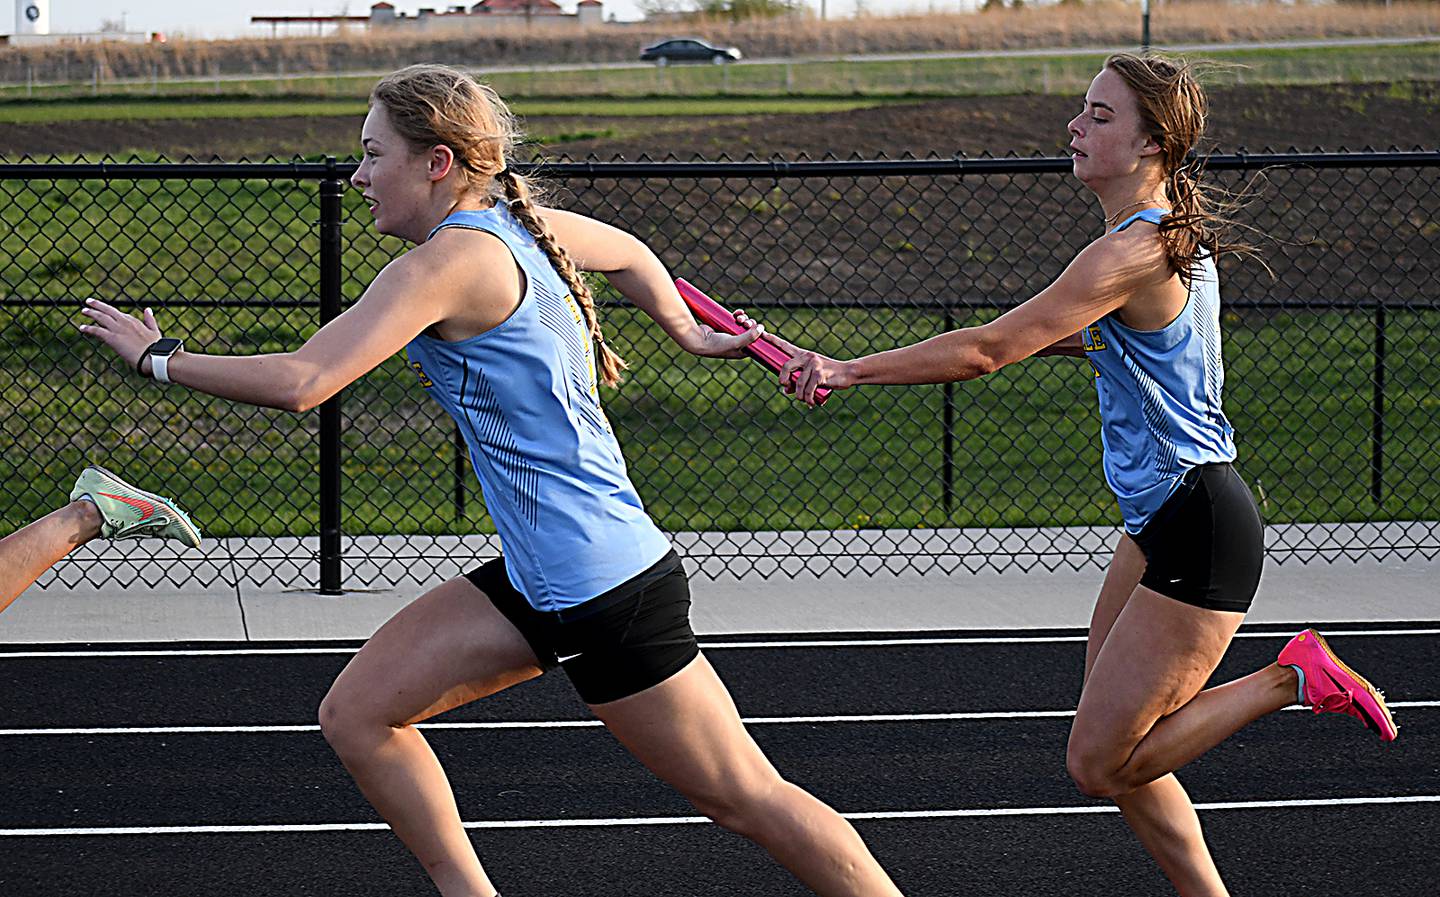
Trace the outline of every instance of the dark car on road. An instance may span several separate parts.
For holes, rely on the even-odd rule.
[[[724,63],[740,60],[742,53],[737,47],[717,47],[695,38],[678,38],[664,41],[642,49],[640,56],[641,61],[653,61],[663,64],[674,62],[703,62]]]

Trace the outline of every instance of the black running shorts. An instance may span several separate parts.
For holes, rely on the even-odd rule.
[[[1177,488],[1138,535],[1133,536],[1148,561],[1141,585],[1166,596],[1204,609],[1244,613],[1248,611],[1258,587],[1264,556],[1263,525],[1249,488],[1229,464],[1208,464],[1188,469]]]
[[[594,705],[610,702],[639,692],[665,681],[697,657],[699,649],[689,621],[690,595],[687,576],[678,555],[672,550],[653,566],[624,583],[577,606],[554,612],[538,611],[510,583],[502,556],[464,574],[524,636],[545,671],[561,665],[584,702]]]

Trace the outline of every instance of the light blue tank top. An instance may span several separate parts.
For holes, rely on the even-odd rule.
[[[1127,533],[1138,533],[1173,492],[1186,470],[1202,464],[1234,461],[1236,455],[1232,427],[1220,408],[1224,376],[1221,360],[1218,277],[1213,259],[1204,256],[1195,265],[1186,306],[1174,320],[1159,330],[1141,331],[1125,326],[1113,312],[1081,332],[1087,357],[1093,367],[1101,417],[1104,473],[1122,511]],[[1139,219],[1158,225],[1166,210],[1146,208],[1117,226],[1111,233],[1123,230]]]
[[[481,230],[504,241],[525,277],[523,296],[511,316],[497,327],[468,339],[449,343],[422,333],[406,346],[407,357],[422,385],[455,420],[463,436],[504,550],[510,583],[538,610],[553,611],[575,606],[631,579],[661,559],[670,549],[669,541],[648,516],[628,476],[620,448],[599,402],[593,346],[581,311],[564,280],[504,202],[487,210],[454,212],[436,227]]]

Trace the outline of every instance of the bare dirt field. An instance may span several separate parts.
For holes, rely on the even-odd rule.
[[[664,134],[662,139],[595,140],[570,142],[553,150],[572,156],[622,154],[630,158],[643,152],[712,158],[720,153],[820,157],[830,153],[840,157],[935,153],[941,155],[1061,154],[1069,139],[1064,127],[1080,106],[1080,97],[1055,95],[956,98],[909,105],[892,105],[827,116],[782,115],[757,117],[740,126],[725,122]],[[1276,148],[1327,149],[1372,147],[1440,148],[1440,83],[1426,82],[1400,85],[1236,88],[1213,93],[1209,139],[1218,150]]]
[[[888,105],[842,113],[648,119],[644,118],[536,117],[525,123],[530,132],[553,141],[544,147],[548,153],[576,157],[717,157],[823,155],[847,156],[954,155],[1059,153],[1067,142],[1065,124],[1078,108],[1079,97],[1056,95],[970,97]],[[1220,151],[1298,148],[1435,148],[1440,145],[1440,82],[1411,82],[1395,84],[1230,88],[1213,92],[1209,141]],[[232,159],[350,152],[359,134],[360,116],[259,118],[255,119],[163,120],[10,125],[0,130],[0,155],[12,160],[22,155],[122,155],[132,151],[161,152],[174,159],[188,155]]]

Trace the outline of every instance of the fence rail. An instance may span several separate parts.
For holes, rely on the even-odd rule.
[[[240,406],[136,381],[73,331],[73,310],[84,295],[160,309],[197,350],[248,352],[290,349],[344,308],[403,246],[375,236],[347,181],[353,162],[212,163],[29,163],[0,165],[0,296],[7,444],[0,466],[6,530],[50,509],[79,464],[98,458],[182,499],[216,539],[212,553],[174,555],[149,543],[76,555],[41,584],[161,576],[172,581],[248,579],[325,590],[426,581],[499,550],[452,425],[408,386],[410,374],[397,358],[303,418]],[[607,403],[642,498],[704,576],[1099,565],[1119,518],[1101,477],[1089,370],[1064,359],[1032,360],[975,383],[848,392],[820,413],[803,412],[749,365],[694,360],[667,349],[660,332],[603,285],[599,293],[611,339],[640,361]],[[1223,263],[1228,413],[1237,428],[1240,462],[1269,522],[1270,557],[1303,561],[1440,554],[1440,151],[1228,155],[1207,158],[1209,183],[1255,192],[1240,216],[1259,233],[1274,279],[1252,264]],[[671,268],[727,302],[762,311],[770,328],[840,356],[875,351],[995,317],[1045,285],[1095,233],[1098,215],[1064,159],[977,159],[552,163],[541,166],[559,204],[614,222],[643,238]]]

